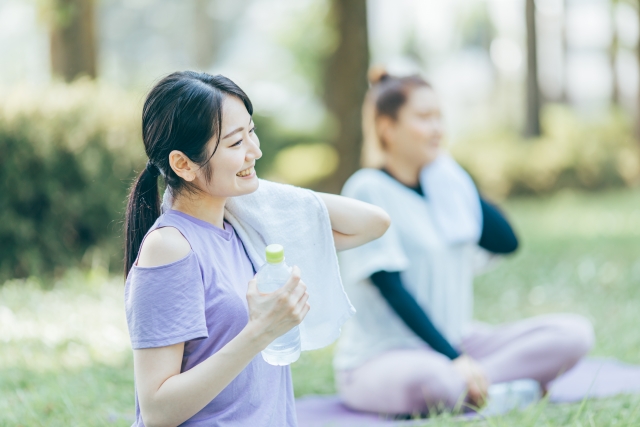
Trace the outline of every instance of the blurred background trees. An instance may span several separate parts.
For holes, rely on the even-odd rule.
[[[43,5],[46,18],[48,20],[50,36],[50,48],[51,70],[52,75],[70,82],[81,76],[87,76],[94,79],[97,75],[97,50],[95,4],[95,0],[46,0]]]
[[[535,0],[526,0],[526,24],[527,34],[526,38],[527,42],[527,79],[526,86],[527,95],[526,102],[526,116],[524,134],[528,137],[536,137],[541,135],[540,115],[541,103],[541,98],[538,80],[538,62],[537,43],[536,13]]]
[[[336,192],[358,167],[361,145],[361,104],[367,88],[366,73],[371,64],[384,64],[392,74],[424,73],[440,94],[450,147],[460,162],[471,172],[484,193],[497,199],[520,194],[544,194],[564,188],[599,189],[636,185],[640,180],[640,42],[640,0],[619,0],[345,0],[4,0],[0,5],[0,161],[4,197],[0,198],[0,240],[8,243],[0,254],[0,276],[9,277],[52,271],[58,266],[100,261],[117,268],[121,256],[119,228],[128,184],[144,163],[138,124],[143,95],[159,77],[178,69],[196,69],[228,75],[252,97],[264,155],[258,164],[259,175],[266,178]]]
[[[334,51],[327,60],[324,84],[324,99],[335,123],[336,129],[332,142],[338,154],[338,165],[336,171],[327,178],[324,186],[327,191],[339,193],[344,183],[360,166],[360,155],[362,143],[362,121],[361,108],[367,88],[367,74],[369,66],[369,53],[367,23],[367,0],[331,0],[331,17],[337,33],[337,43]]]

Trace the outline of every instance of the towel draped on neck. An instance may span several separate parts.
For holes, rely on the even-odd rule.
[[[420,175],[420,182],[426,198],[429,200],[434,221],[439,233],[445,241],[451,244],[470,242],[478,243],[482,232],[483,219],[479,195],[476,187],[468,173],[452,158],[447,154],[442,153],[434,161],[422,169]]]
[[[287,265],[300,267],[302,279],[307,286],[309,297],[310,311],[300,326],[302,351],[326,347],[338,338],[343,323],[356,312],[343,289],[328,211],[322,199],[313,191],[297,187],[260,180],[259,189],[253,193],[227,199],[224,217],[234,228],[242,242],[255,269],[259,269],[265,262],[265,249],[267,245],[277,243],[284,246]],[[163,197],[162,212],[171,208],[173,197],[168,186]]]

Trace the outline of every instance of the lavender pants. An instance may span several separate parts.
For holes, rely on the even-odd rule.
[[[491,383],[497,383],[526,378],[535,379],[543,386],[575,365],[592,347],[594,340],[593,330],[589,321],[582,316],[567,314],[557,314],[536,317],[495,327],[477,327],[461,341],[460,349],[483,366]],[[451,409],[465,398],[465,381],[452,365],[451,360],[429,348],[419,349],[399,349],[386,352],[355,369],[336,372],[337,387],[344,403],[352,409],[390,414],[426,413],[429,408],[446,406]]]

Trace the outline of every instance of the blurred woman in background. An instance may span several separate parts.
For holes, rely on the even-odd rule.
[[[591,325],[585,318],[569,314],[547,315],[495,327],[472,324],[473,278],[479,267],[494,255],[514,252],[519,244],[509,223],[497,208],[480,197],[471,177],[442,149],[443,127],[439,102],[433,88],[419,76],[395,77],[380,71],[371,75],[371,87],[363,107],[365,141],[362,160],[366,167],[353,175],[344,186],[343,195],[380,206],[391,215],[392,225],[382,238],[340,255],[344,285],[357,313],[345,326],[337,347],[334,363],[337,387],[345,404],[353,409],[391,414],[427,413],[430,408],[451,408],[464,403],[481,406],[490,384],[526,378],[536,380],[542,387],[571,367],[591,349],[594,339]]]

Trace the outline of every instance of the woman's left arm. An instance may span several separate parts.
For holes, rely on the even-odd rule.
[[[388,214],[380,207],[354,199],[325,193],[317,193],[324,202],[328,210],[332,228],[336,250],[340,251],[354,248],[381,237],[386,231],[390,225],[391,220]]]
[[[518,240],[513,229],[503,213],[494,205],[480,197],[480,201],[483,219],[483,226],[479,242],[479,246],[495,254],[509,254],[515,252],[518,247]]]

